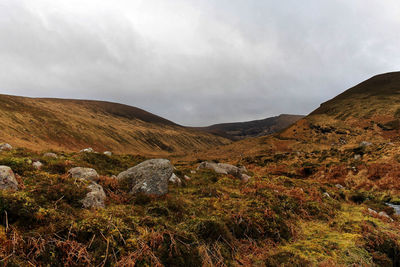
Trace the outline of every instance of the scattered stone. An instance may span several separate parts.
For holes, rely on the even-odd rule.
[[[250,179],[251,177],[249,175],[245,174],[241,174],[241,181],[245,183],[247,183]]]
[[[90,193],[89,191],[86,196],[81,202],[82,203],[84,208],[104,208],[105,205],[104,202],[106,198],[106,195],[104,191],[102,186],[94,182],[90,182],[92,183],[88,186],[88,189],[90,189]]]
[[[323,196],[327,198],[331,198],[330,194],[326,192],[325,193],[324,191]]]
[[[189,171],[192,173],[190,174],[196,174],[196,171],[194,170]]]
[[[344,186],[340,185],[341,184],[336,184],[335,187],[339,189],[344,189]]]
[[[10,144],[6,143],[2,143],[4,144],[0,144],[0,151],[11,151],[13,148]]]
[[[112,156],[112,152],[110,151],[105,151],[103,154],[107,156]]]
[[[366,141],[362,141],[359,145],[361,147],[367,147],[372,145],[372,143]]]
[[[68,173],[73,178],[77,178],[81,179],[90,180],[92,181],[100,177],[99,176],[97,172],[97,171],[91,168],[76,167],[69,170]]]
[[[95,150],[94,149],[90,147],[91,148],[86,148],[81,150],[80,153],[95,153]]]
[[[372,215],[376,215],[375,216],[379,214],[374,210],[370,208],[368,208],[368,212]]]
[[[168,191],[168,182],[170,178],[173,173],[173,167],[169,160],[165,159],[152,159],[141,163],[125,171],[120,173],[117,177],[120,183],[127,184],[130,188],[132,194],[140,192],[150,195],[165,195]]]
[[[18,183],[13,172],[11,168],[7,166],[0,166],[0,188],[1,190],[8,189],[17,190],[18,188]]]
[[[49,153],[45,153],[43,156],[48,158],[52,158],[57,159],[58,158],[57,154],[50,152]]]
[[[382,211],[377,214],[381,217],[383,217],[389,219],[390,221],[394,221],[393,220],[386,212]]]
[[[361,155],[357,154],[355,155],[354,156],[354,160],[360,160],[361,159]]]
[[[187,181],[191,180],[191,177],[190,177],[186,175],[185,174],[184,179]]]
[[[179,184],[179,186],[182,182],[180,178],[173,173],[169,179],[169,183],[170,182],[174,184]]]
[[[198,166],[197,170],[204,169],[209,169],[213,170],[217,173],[222,174],[228,174],[232,175],[237,178],[243,180],[241,181],[247,182],[251,177],[243,173],[248,171],[246,169],[244,166],[240,167],[240,168],[230,164],[222,163],[217,163],[206,161],[204,162],[203,162]]]
[[[32,165],[35,169],[40,170],[42,168],[43,164],[39,161],[34,161],[32,164]]]

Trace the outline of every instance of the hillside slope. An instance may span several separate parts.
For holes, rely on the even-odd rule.
[[[4,95],[0,95],[0,141],[9,143],[17,147],[24,147],[36,150],[46,150],[51,149],[58,150],[75,151],[90,146],[99,151],[111,150],[117,153],[140,153],[145,154],[184,153],[198,149],[202,149],[229,143],[226,139],[180,126],[170,121],[137,108],[125,105],[100,101],[32,98]]]
[[[216,157],[224,157],[228,158],[246,155],[261,155],[279,152],[300,151],[309,151],[331,149],[345,149],[357,146],[362,142],[377,143],[387,143],[399,141],[400,131],[400,72],[393,72],[375,76],[351,88],[334,98],[324,103],[317,109],[310,114],[284,130],[271,136],[253,138],[239,141],[215,151],[207,151],[208,155],[212,154]]]
[[[299,120],[305,116],[299,115],[295,115],[281,114],[281,115],[260,120],[249,121],[245,122],[227,123],[217,124],[206,127],[200,127],[196,129],[206,132],[211,133],[228,138],[234,140],[239,140],[251,137],[265,136],[281,131]]]

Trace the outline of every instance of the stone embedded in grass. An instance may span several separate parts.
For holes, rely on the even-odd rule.
[[[18,188],[18,183],[13,172],[11,168],[7,166],[0,166],[0,189],[8,189],[17,190]]]
[[[57,154],[50,152],[46,153],[42,156],[44,157],[57,159],[58,158]]]
[[[13,148],[10,144],[6,143],[2,143],[4,144],[0,144],[0,151],[11,151]]]
[[[168,191],[168,182],[171,177],[173,173],[173,166],[168,159],[152,159],[141,163],[121,173],[117,176],[119,183],[128,188],[134,194],[139,192],[150,195],[165,195]]]
[[[242,180],[243,182],[247,182],[251,177],[244,173],[248,171],[246,169],[244,166],[240,167],[237,167],[233,165],[224,163],[217,163],[205,161],[205,162],[200,163],[200,164],[197,169],[197,170],[204,169],[210,169],[215,171],[216,173],[221,174],[228,174],[232,175],[237,178]]]
[[[90,147],[88,148],[83,149],[79,152],[82,153],[95,153],[95,150],[92,148]]]
[[[334,186],[339,189],[343,189],[345,187],[341,186],[343,185],[337,184]]]
[[[34,161],[32,164],[32,165],[35,169],[40,170],[42,168],[43,164],[39,161]]]
[[[83,200],[81,200],[82,203],[84,208],[104,208],[105,205],[104,202],[106,198],[106,195],[103,189],[103,187],[95,182],[91,182],[91,183],[88,187],[89,191]]]
[[[180,178],[173,173],[169,179],[169,183],[170,181],[171,183],[180,185],[182,182]]]
[[[102,153],[107,156],[112,156],[112,152],[110,151],[106,151]]]
[[[92,181],[100,177],[97,172],[97,171],[91,168],[76,167],[69,170],[68,173],[72,178],[78,178]]]

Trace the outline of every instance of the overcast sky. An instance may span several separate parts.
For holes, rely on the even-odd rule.
[[[0,0],[0,93],[29,96],[109,100],[136,106],[184,125],[206,125],[215,123],[259,119],[283,113],[307,114],[327,100],[357,83],[378,73],[400,70],[400,0],[282,0],[70,0]]]

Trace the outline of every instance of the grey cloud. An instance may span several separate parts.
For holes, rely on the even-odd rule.
[[[204,125],[221,122],[257,119],[282,113],[307,114],[320,104],[349,87],[375,74],[396,70],[400,63],[400,19],[400,3],[394,0],[382,1],[375,0],[295,1],[224,0],[214,1],[177,0],[117,1],[3,0],[0,5],[0,89],[4,93],[20,95],[96,99],[108,100],[137,106],[185,125]]]

